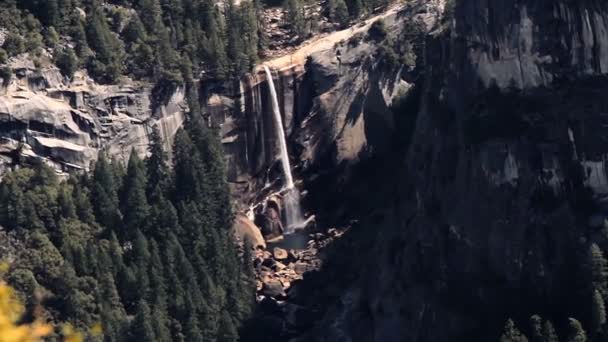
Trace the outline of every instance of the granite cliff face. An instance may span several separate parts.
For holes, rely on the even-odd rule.
[[[390,107],[396,96],[407,91],[411,85],[404,76],[408,71],[407,67],[386,67],[380,57],[380,43],[370,38],[368,32],[372,23],[379,18],[383,19],[388,37],[398,41],[403,39],[404,29],[398,6],[375,18],[367,20],[364,24],[320,38],[290,55],[265,62],[272,68],[291,156],[297,178],[305,182],[323,173],[339,173],[378,152],[386,149],[395,127]],[[202,84],[203,105],[211,116],[211,122],[222,127],[222,139],[228,163],[229,180],[244,198],[250,198],[264,188],[281,186],[277,137],[273,121],[266,77],[260,68],[236,84]]]
[[[66,81],[55,67],[37,68],[26,55],[9,61],[8,66],[12,74],[0,87],[0,127],[2,139],[0,146],[1,167],[5,169],[14,164],[34,160],[41,160],[61,172],[88,169],[92,161],[96,160],[99,151],[104,150],[111,156],[126,161],[133,148],[143,155],[147,152],[148,136],[153,126],[157,126],[169,148],[172,137],[184,121],[185,104],[183,90],[177,89],[164,104],[151,106],[151,85],[128,82],[121,85],[104,86],[97,84],[81,73],[77,73],[72,81]]]
[[[533,313],[552,319],[565,336],[567,317],[577,317],[590,327],[589,298],[583,287],[585,252],[592,241],[605,249],[607,241],[601,231],[606,217],[606,104],[608,44],[608,6],[602,1],[475,1],[456,1],[452,18],[446,18],[426,38],[423,69],[417,95],[416,119],[410,143],[401,154],[389,156],[401,160],[398,179],[392,179],[398,191],[388,194],[381,217],[361,222],[361,229],[374,230],[376,238],[365,257],[358,257],[358,270],[369,270],[352,279],[314,334],[319,341],[480,341],[497,340],[503,324],[510,316],[523,325]]]

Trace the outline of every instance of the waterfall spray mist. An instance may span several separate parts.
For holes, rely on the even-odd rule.
[[[300,205],[300,200],[299,191],[294,187],[286,141],[285,134],[276,91],[271,71],[265,64],[263,67],[265,72],[268,84],[272,109],[275,122],[276,134],[278,138],[280,151],[280,156],[285,182],[284,190],[286,190],[284,197],[285,216],[286,226],[286,233],[292,233],[293,229],[302,223],[303,221]]]

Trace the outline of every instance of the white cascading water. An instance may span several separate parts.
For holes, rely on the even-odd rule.
[[[285,233],[292,233],[294,229],[302,224],[303,220],[300,205],[300,197],[299,192],[294,186],[285,135],[276,91],[271,71],[266,65],[262,65],[266,74],[269,90],[272,109],[275,121],[276,135],[278,136],[280,151],[280,156],[285,182],[284,189],[285,193],[284,197],[285,219],[286,226]]]

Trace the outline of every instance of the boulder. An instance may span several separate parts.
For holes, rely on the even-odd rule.
[[[283,270],[287,267],[286,265],[282,263],[277,261],[274,265],[274,269],[275,271],[279,271]]]
[[[286,260],[288,257],[288,252],[284,249],[277,247],[275,247],[273,251],[273,256],[275,260]]]
[[[278,280],[270,279],[268,279],[264,281],[262,289],[262,294],[269,297],[275,298],[279,298],[286,297],[286,294],[283,288],[283,287],[282,283]]]
[[[278,237],[282,236],[284,230],[283,227],[279,211],[273,207],[268,207],[262,215],[258,215],[256,220],[260,225],[262,229],[262,233],[264,237],[268,240],[274,239]]]
[[[293,249],[290,249],[289,254],[289,259],[294,261],[299,259],[298,253]]]
[[[252,244],[254,248],[266,248],[266,243],[263,237],[259,228],[250,220],[246,216],[238,215],[235,220],[233,227],[235,235],[239,241],[243,242],[248,238]]]
[[[301,275],[302,274],[306,272],[310,269],[310,265],[306,263],[300,262],[298,262],[293,265],[293,268],[296,273]]]

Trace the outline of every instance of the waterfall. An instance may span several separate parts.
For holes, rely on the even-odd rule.
[[[276,91],[271,71],[266,65],[263,65],[268,84],[272,109],[275,123],[276,134],[278,138],[280,151],[280,156],[285,182],[284,188],[285,192],[284,198],[285,218],[286,227],[284,232],[290,233],[303,222],[300,204],[300,197],[299,192],[294,186],[284,130]]]

